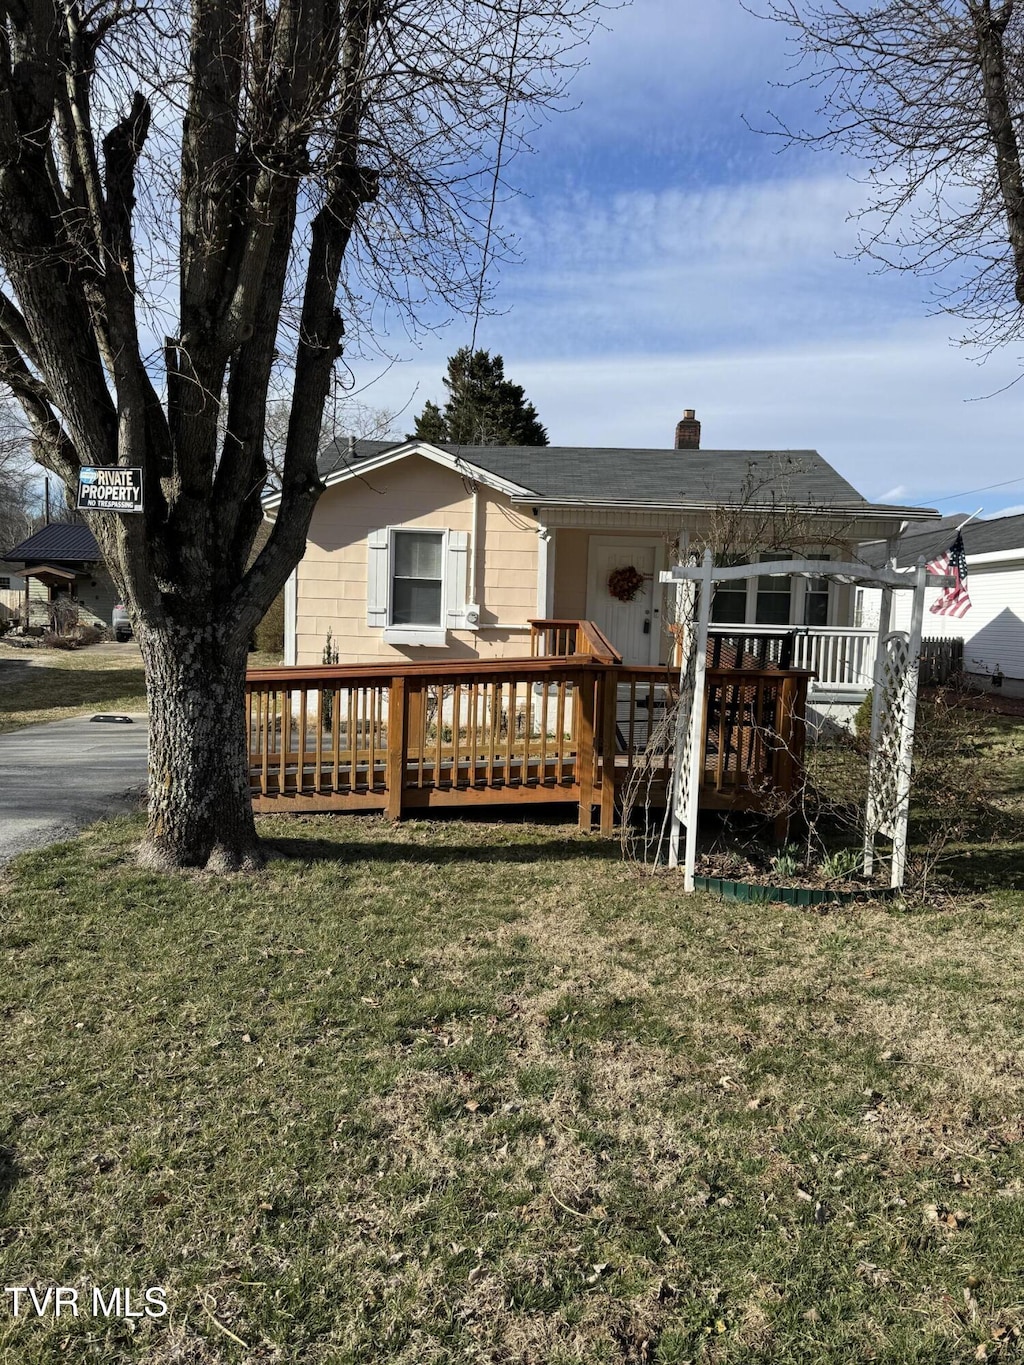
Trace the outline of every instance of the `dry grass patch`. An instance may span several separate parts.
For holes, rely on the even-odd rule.
[[[132,643],[120,644],[108,643],[70,651],[18,648],[0,642],[0,733],[37,723],[64,719],[101,709],[134,713],[146,710],[144,672],[138,648]]]
[[[890,905],[820,915],[683,897],[675,875],[636,879],[608,845],[553,827],[313,818],[262,823],[286,854],[255,877],[154,876],[131,862],[138,824],[112,821],[72,844],[18,860],[3,882],[0,1065],[11,1080],[0,1102],[0,1268],[4,1284],[164,1284],[172,1309],[162,1322],[0,1321],[0,1360],[171,1362],[533,1362],[930,1362],[1019,1358],[1023,1076],[1018,1062],[1021,895],[1005,892],[911,914]]]

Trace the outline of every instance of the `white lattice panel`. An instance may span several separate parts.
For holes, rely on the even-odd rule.
[[[912,691],[911,660],[908,635],[895,631],[884,638],[878,665],[878,694],[874,704],[880,708],[878,731],[870,766],[868,813],[871,831],[883,833],[890,838],[895,838],[904,782],[901,770],[905,745],[904,737]]]
[[[675,752],[673,759],[675,779],[676,815],[685,823],[689,809],[691,757],[695,740],[693,719],[695,692],[695,674],[697,654],[697,631],[696,624],[692,619],[684,624],[683,657],[677,715]]]

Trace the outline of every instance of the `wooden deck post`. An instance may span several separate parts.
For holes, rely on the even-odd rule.
[[[588,669],[579,675],[577,686],[579,697],[579,718],[576,726],[577,736],[576,756],[575,760],[579,793],[579,830],[590,832],[592,828],[592,810],[594,795],[594,779],[596,763],[595,728],[595,673]]]
[[[606,837],[611,837],[614,831],[615,818],[616,732],[618,689],[618,681],[615,668],[606,666],[602,669],[599,681],[601,704],[601,750],[600,833]],[[653,707],[649,712],[653,725]]]
[[[402,676],[393,676],[391,680],[388,713],[386,764],[386,786],[387,790],[385,811],[387,818],[398,821],[401,817],[406,764],[406,679]]]

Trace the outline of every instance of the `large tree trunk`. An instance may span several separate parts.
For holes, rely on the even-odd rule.
[[[150,722],[148,830],[139,855],[144,865],[160,869],[198,865],[215,871],[250,870],[262,866],[264,861],[253,818],[248,777],[248,738],[245,731],[244,706],[245,649],[213,628],[170,626],[158,629],[145,626],[140,629],[140,643],[146,667]]]

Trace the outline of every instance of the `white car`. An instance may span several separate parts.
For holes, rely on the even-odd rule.
[[[133,634],[132,624],[126,607],[123,603],[114,606],[112,617],[112,631],[115,641],[124,642],[132,638]]]

